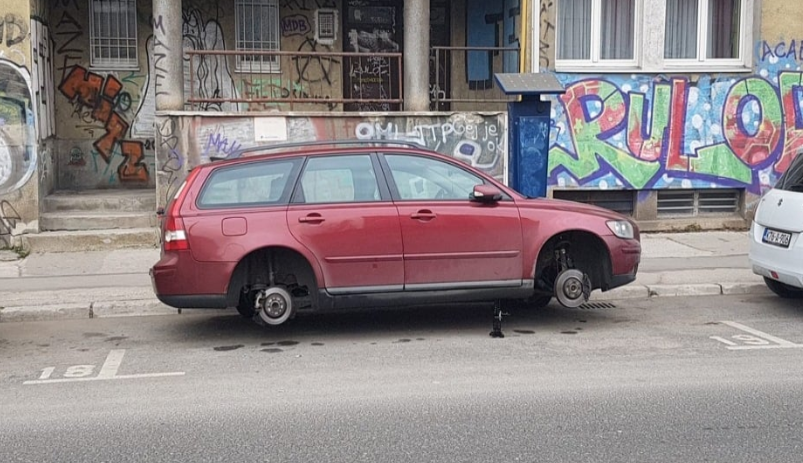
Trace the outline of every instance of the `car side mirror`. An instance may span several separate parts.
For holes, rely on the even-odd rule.
[[[503,196],[501,191],[496,186],[485,184],[475,185],[470,198],[472,201],[484,203],[494,203],[502,200]]]

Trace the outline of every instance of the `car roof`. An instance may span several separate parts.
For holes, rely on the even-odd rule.
[[[212,158],[213,162],[199,165],[203,168],[215,168],[226,165],[233,165],[258,161],[268,159],[277,159],[304,156],[342,155],[371,153],[391,150],[398,153],[420,154],[448,160],[455,160],[450,157],[413,143],[390,141],[386,143],[378,143],[367,140],[363,143],[359,143],[355,146],[340,146],[350,143],[337,141],[329,142],[313,142],[257,146],[244,149],[234,153],[230,158]]]

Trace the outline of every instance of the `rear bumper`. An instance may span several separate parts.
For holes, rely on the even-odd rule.
[[[225,262],[217,263],[200,262],[195,260],[189,251],[178,251],[163,254],[161,258],[150,270],[150,276],[155,295],[162,302],[170,306],[178,308],[227,308],[227,290],[231,275],[236,263]]]
[[[803,234],[793,232],[789,247],[784,248],[762,242],[765,227],[754,222],[751,227],[750,236],[749,258],[753,273],[768,278],[799,288],[803,288]]]
[[[157,294],[157,298],[163,303],[174,308],[199,309],[218,309],[227,308],[226,295],[171,295],[166,296]]]

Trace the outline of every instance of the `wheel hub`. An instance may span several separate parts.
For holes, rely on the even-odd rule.
[[[589,277],[578,269],[567,269],[559,274],[555,282],[555,294],[557,299],[564,307],[575,308],[586,302],[590,293],[591,286]]]
[[[258,292],[255,302],[255,307],[258,312],[261,319],[266,323],[272,325],[278,325],[284,323],[293,315],[294,309],[292,302],[292,296],[284,289],[280,287],[272,287]]]

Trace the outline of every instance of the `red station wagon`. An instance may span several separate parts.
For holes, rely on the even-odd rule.
[[[298,311],[403,306],[450,302],[520,300],[532,306],[544,306],[554,297],[565,307],[579,307],[594,289],[609,290],[635,280],[641,252],[638,227],[629,219],[608,210],[569,201],[527,198],[485,174],[453,158],[400,142],[340,142],[250,148],[239,153],[237,157],[194,167],[162,215],[162,258],[150,269],[155,293],[163,303],[178,308],[236,308],[244,316],[276,326],[288,320]]]

